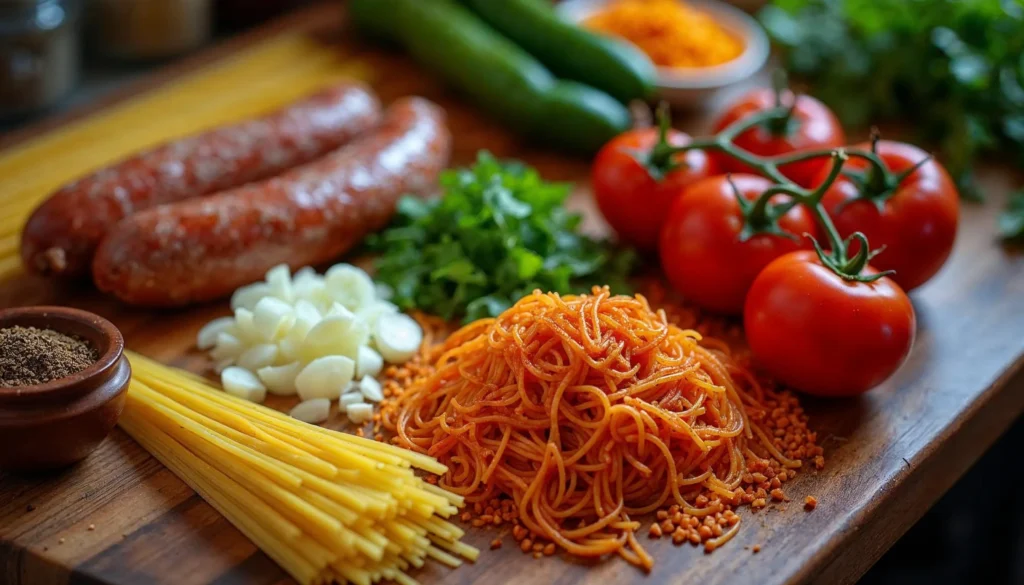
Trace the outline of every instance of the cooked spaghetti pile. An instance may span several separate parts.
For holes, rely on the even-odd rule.
[[[648,570],[654,563],[637,539],[638,516],[656,512],[658,520],[648,534],[704,544],[709,551],[731,539],[741,524],[732,507],[744,502],[763,508],[768,498],[785,499],[779,487],[802,463],[795,457],[814,456],[813,438],[792,396],[767,391],[731,359],[726,346],[669,323],[664,311],[653,311],[644,297],[612,296],[607,288],[594,288],[592,295],[568,296],[535,292],[496,318],[477,321],[454,333],[420,362],[394,374],[400,382],[388,386],[395,396],[385,403],[381,423],[395,434],[394,443],[437,458],[449,468],[441,486],[466,497],[478,516],[474,524],[513,522],[513,533],[524,551],[549,553],[548,541],[575,555],[596,558],[613,552]]]

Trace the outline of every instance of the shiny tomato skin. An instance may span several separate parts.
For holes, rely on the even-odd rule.
[[[748,289],[755,278],[764,267],[783,254],[810,246],[803,233],[817,234],[813,217],[801,205],[791,209],[779,220],[779,227],[797,237],[792,239],[770,234],[758,234],[741,243],[740,236],[743,225],[743,216],[733,190],[725,176],[706,178],[691,185],[673,205],[662,231],[660,247],[661,266],[670,283],[685,299],[711,311],[726,314],[741,314]],[[731,177],[745,199],[752,201],[774,184],[767,179],[753,175],[738,174]]]
[[[857,231],[864,232],[873,250],[885,246],[885,250],[871,261],[878,270],[896,270],[891,277],[907,292],[925,283],[941,269],[952,251],[956,237],[959,215],[959,195],[955,184],[944,168],[937,161],[929,160],[902,181],[886,201],[881,212],[872,201],[850,201],[858,196],[858,188],[847,178],[841,175],[824,196],[823,204],[843,238]],[[915,146],[900,142],[880,141],[877,146],[878,154],[894,173],[904,173],[929,155]],[[844,165],[844,170],[864,170],[869,165],[863,158],[851,157]],[[814,184],[821,185],[828,173],[826,168],[817,177]],[[853,149],[870,150],[870,144],[859,144]]]
[[[744,322],[747,340],[756,361],[768,374],[785,385],[810,394],[829,397],[858,395],[875,387],[891,376],[908,357],[915,338],[916,318],[913,307],[906,293],[891,279],[884,277],[872,283],[845,281],[823,265],[813,251],[801,251],[782,256],[764,269],[754,282],[746,299]],[[864,274],[877,273],[869,267]]]
[[[683,165],[658,180],[635,157],[635,152],[648,152],[657,142],[659,131],[655,128],[644,128],[627,132],[613,139],[600,150],[593,163],[591,176],[595,200],[603,216],[623,242],[643,251],[657,251],[659,233],[673,201],[686,186],[698,180],[719,173],[717,166],[705,152],[696,150],[684,152],[677,161]],[[690,142],[691,138],[683,132],[672,130],[668,136],[669,145],[680,146]]]
[[[775,135],[764,127],[755,127],[737,136],[733,144],[752,153],[762,156],[775,156],[802,151],[837,148],[846,144],[845,134],[840,123],[834,114],[825,104],[810,96],[801,94],[796,97],[796,106],[793,112],[793,130],[784,135]],[[713,128],[716,133],[744,117],[775,108],[775,94],[772,89],[761,88],[752,91],[730,106],[716,121]],[[828,167],[829,160],[827,156],[782,166],[780,170],[785,176],[804,187],[808,187],[821,170]],[[716,153],[715,157],[724,170],[730,172],[756,172],[748,166],[722,153]],[[793,92],[785,91],[782,104],[793,104]]]

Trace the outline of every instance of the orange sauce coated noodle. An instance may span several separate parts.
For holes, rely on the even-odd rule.
[[[721,512],[724,504],[739,504],[753,462],[758,469],[799,467],[801,462],[786,456],[759,422],[766,418],[762,391],[752,377],[734,363],[724,342],[703,342],[700,333],[670,324],[663,310],[654,311],[643,296],[612,296],[607,288],[594,288],[591,295],[563,296],[534,292],[494,319],[479,320],[456,331],[430,353],[433,370],[415,378],[383,408],[381,421],[399,445],[435,457],[450,468],[440,485],[477,504],[508,496],[514,500],[518,522],[531,532],[582,558],[616,554],[647,570],[654,562],[637,540],[638,517],[675,504],[681,514],[699,518]],[[719,546],[737,532],[738,517],[713,544]]]

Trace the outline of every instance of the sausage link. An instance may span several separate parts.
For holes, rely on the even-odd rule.
[[[380,128],[325,157],[260,184],[249,185],[204,198],[165,205],[127,217],[102,242],[94,259],[93,274],[97,287],[133,305],[169,307],[226,297],[238,287],[262,278],[268,269],[283,262],[294,268],[330,261],[356,246],[366,235],[387,226],[403,193],[425,193],[433,188],[450,155],[451,137],[445,125],[443,110],[423,98],[404,98],[391,105]]]
[[[27,222],[22,237],[22,259],[27,269],[42,275],[77,277],[88,274],[96,247],[105,234],[120,220],[134,213],[162,204],[214,193],[273,176],[293,167],[309,162],[335,149],[375,126],[380,120],[380,105],[375,95],[362,85],[349,83],[321,92],[264,117],[243,122],[170,142],[102,169],[58,190],[36,209]]]

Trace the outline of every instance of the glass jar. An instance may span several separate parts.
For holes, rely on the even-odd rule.
[[[180,55],[200,47],[211,39],[213,14],[212,0],[89,0],[89,15],[90,39],[102,54],[119,60],[138,61],[164,59]]]
[[[0,118],[10,119],[27,115],[53,105],[68,93],[77,82],[80,65],[79,30],[80,5],[78,0],[0,0]]]

